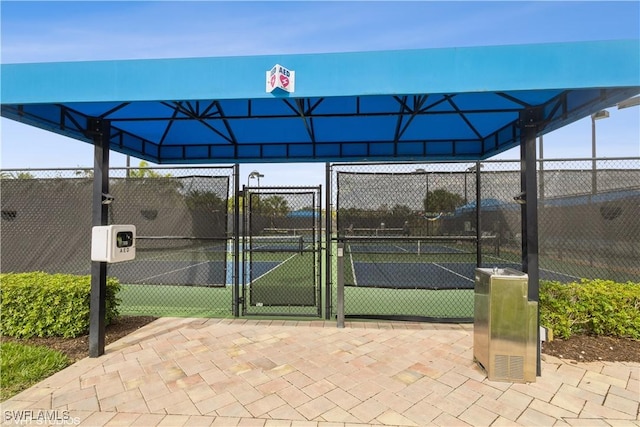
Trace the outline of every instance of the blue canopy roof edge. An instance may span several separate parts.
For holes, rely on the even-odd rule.
[[[107,61],[1,65],[2,116],[93,144],[88,123],[92,117],[109,121],[110,149],[159,164],[297,162],[483,160],[520,144],[520,114],[526,110],[540,110],[536,131],[541,135],[640,93],[640,40],[612,41],[373,52],[243,57]],[[267,93],[265,74],[276,62],[296,71],[296,92]]]
[[[1,64],[2,85],[1,94],[2,104],[17,104],[63,102],[96,102],[218,99],[256,99],[287,95],[282,93],[270,94],[265,91],[265,72],[278,63],[296,72],[296,97],[322,97],[388,94],[445,93],[623,87],[640,86],[640,40],[584,42],[404,50],[370,52],[199,58],[8,64]]]

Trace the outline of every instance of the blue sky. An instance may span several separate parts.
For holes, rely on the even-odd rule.
[[[622,39],[640,38],[640,2],[516,1],[490,2],[477,1],[393,2],[313,2],[246,2],[98,1],[38,2],[4,0],[0,3],[1,23],[1,62],[8,63],[217,56],[363,51]],[[0,123],[2,140],[0,163],[2,168],[20,168],[92,166],[92,147],[87,144],[31,128],[3,118]],[[598,157],[640,156],[640,107],[622,110],[610,109],[610,118],[597,122]],[[591,122],[588,118],[544,136],[544,158],[591,157]],[[242,165],[242,177],[255,168],[264,174],[262,185],[316,185],[324,183],[324,164],[282,165]],[[125,157],[114,153],[111,157],[112,166],[125,166]],[[518,150],[513,150],[499,156],[503,158],[518,158]]]

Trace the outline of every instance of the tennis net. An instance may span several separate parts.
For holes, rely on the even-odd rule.
[[[354,236],[344,239],[347,251],[353,254],[412,254],[416,255],[439,254],[475,254],[477,250],[477,238],[473,236],[440,236],[418,237],[380,236],[376,237]]]
[[[306,248],[304,235],[275,235],[273,236],[245,236],[240,242],[241,250],[253,252],[296,252],[300,253],[304,252]]]

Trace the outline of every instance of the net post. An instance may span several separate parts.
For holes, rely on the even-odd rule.
[[[337,328],[345,328],[344,303],[344,243],[340,241],[337,246],[337,304],[336,308],[337,314]]]

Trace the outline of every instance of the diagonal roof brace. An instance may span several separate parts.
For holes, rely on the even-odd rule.
[[[413,107],[411,107],[407,104],[408,99],[407,95],[401,98],[397,96],[393,97],[400,105],[394,136],[394,143],[398,143],[405,132],[413,120],[420,112],[429,95],[417,95],[412,97],[413,99]],[[404,110],[410,114],[410,116],[403,125],[405,118]]]
[[[296,117],[298,117],[303,120],[303,123],[307,133],[309,136],[309,141],[315,144],[316,142],[315,131],[313,123],[313,119],[312,112],[322,101],[322,99],[317,102],[313,107],[311,107],[309,98],[295,98],[295,105],[290,102],[289,100],[285,99],[282,100],[284,104],[288,106],[292,110]],[[307,103],[307,107],[305,110],[305,100]]]
[[[180,113],[191,119],[195,120],[230,143],[236,144],[237,142],[232,130],[222,111],[222,109],[218,101],[212,101],[205,111],[206,115],[196,115],[196,111],[193,110],[189,102],[187,100],[188,107],[185,107],[184,101],[173,101],[172,103],[164,101],[160,103],[174,111],[170,123],[165,130],[162,140],[160,143],[161,145],[167,135],[167,131],[171,127],[171,123],[177,119],[177,114]],[[222,119],[227,134],[217,129],[208,122],[207,119]],[[209,111],[215,107],[216,113],[209,113]]]
[[[445,98],[447,101],[458,114],[462,120],[466,123],[469,128],[477,137],[478,139],[482,139],[482,135],[466,116],[459,108],[455,102],[453,100],[453,96],[449,95],[445,95]]]

